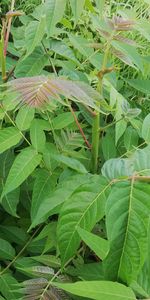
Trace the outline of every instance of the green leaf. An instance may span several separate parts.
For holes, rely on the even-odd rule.
[[[149,176],[150,174],[150,162],[149,158],[150,152],[150,146],[148,146],[142,149],[137,149],[137,151],[132,155],[131,160],[133,163],[134,169],[134,173],[138,173],[137,172],[142,175],[146,175]]]
[[[81,15],[85,4],[85,0],[79,0],[81,1],[74,0],[70,0],[70,3],[73,14],[75,19],[75,22],[76,24]]]
[[[13,290],[16,290],[18,284],[19,287],[19,285],[15,278],[9,274],[3,274],[0,278],[0,291],[5,298],[7,300],[17,300],[17,299],[19,300],[20,296],[19,293],[18,293]]]
[[[104,260],[108,253],[109,249],[109,245],[108,241],[98,236],[83,229],[79,227],[78,228],[77,230],[81,238],[94,253],[102,260]]]
[[[134,174],[134,169],[132,161],[127,159],[119,158],[115,158],[117,159],[111,159],[105,162],[105,164],[103,166],[101,171],[103,176],[104,176],[110,180],[112,180],[116,178],[128,177]]]
[[[99,11],[99,14],[102,16],[105,3],[105,0],[96,0],[95,3],[96,1],[96,5]]]
[[[11,215],[15,217],[17,217],[17,206],[19,202],[20,190],[19,188],[18,188],[14,190],[4,196],[1,202],[2,207]]]
[[[58,244],[61,256],[62,266],[64,266],[67,261],[74,255],[79,246],[81,240],[79,236],[77,231],[77,227],[79,226],[86,230],[90,231],[94,226],[104,215],[106,196],[107,190],[108,192],[109,185],[106,180],[102,177],[94,175],[87,184],[83,185],[75,191],[73,195],[65,202],[62,208],[59,216],[58,225],[57,235],[58,239]]]
[[[41,255],[39,256],[33,256],[32,259],[45,265],[51,267],[56,268],[60,268],[61,264],[60,263],[60,259],[57,258],[57,257],[50,255]]]
[[[68,268],[67,271],[69,275],[75,276],[82,279],[83,280],[91,281],[98,280],[104,280],[103,268],[102,263],[98,263],[100,262],[96,263],[82,264],[80,264],[75,268],[72,269]]]
[[[87,171],[84,166],[84,165],[80,163],[81,162],[77,160],[73,158],[72,158],[62,155],[52,155],[52,159],[53,157],[56,161],[61,163],[74,170],[82,174],[88,173],[87,172]]]
[[[106,281],[85,281],[81,282],[71,283],[68,284],[54,283],[54,285],[68,292],[78,296],[86,297],[91,299],[100,300],[136,300],[136,298],[132,290],[129,288],[119,283]]]
[[[115,145],[115,140],[112,132],[108,132],[102,139],[102,148],[104,159],[107,160],[113,158],[115,158],[117,154],[117,151]]]
[[[4,225],[0,225],[0,235],[3,239],[4,238],[7,236],[7,239],[10,243],[14,243],[18,245],[24,245],[28,238],[28,236],[22,228],[15,226]]]
[[[1,129],[0,132],[0,153],[4,152],[5,151],[15,145],[20,141],[22,137],[18,129],[14,127],[6,127],[8,128]]]
[[[84,56],[88,58],[90,56],[94,53],[94,50],[88,47],[88,43],[86,39],[81,36],[78,36],[71,34],[70,33],[69,38],[71,43],[74,47],[75,48]]]
[[[123,60],[123,59],[124,56],[128,58],[131,62],[132,63],[128,65],[134,66],[143,72],[143,65],[142,60],[138,52],[135,48],[136,47],[129,46],[131,45],[124,44],[120,42],[112,41],[111,44],[115,49],[124,55],[123,57],[122,55],[122,60],[128,64],[127,61]],[[119,58],[121,59],[121,54]]]
[[[129,79],[131,80],[126,80],[128,84],[137,90],[145,94],[150,94],[150,80],[146,79],[145,80],[139,79]]]
[[[124,116],[124,107],[127,108],[126,111],[128,108],[129,105],[126,99],[120,94],[118,93],[117,95],[116,110],[115,118],[117,122],[116,121],[115,130],[115,144],[117,145],[118,142],[120,138],[124,133],[127,127],[127,122],[123,119],[122,118],[123,114]]]
[[[54,51],[53,52],[58,54],[59,55],[64,57],[74,62],[79,65],[79,63],[77,59],[76,59],[73,51],[67,44],[62,41],[52,40],[50,44],[50,51]]]
[[[46,141],[46,137],[44,132],[41,128],[41,126],[40,121],[39,123],[37,119],[35,119],[34,121],[33,119],[30,129],[30,137],[32,145],[38,152],[42,152],[44,149]]]
[[[28,77],[32,76],[39,75],[41,74],[43,69],[46,65],[48,62],[48,57],[41,48],[36,48],[34,52],[25,59],[20,58],[15,69],[15,76],[16,78],[23,77]]]
[[[115,184],[112,189],[107,201],[106,208],[106,220],[108,239],[110,242],[110,251],[106,259],[105,264],[106,278],[113,280],[121,280],[124,282],[128,283],[128,284],[137,279],[137,276],[143,265],[146,258],[147,253],[148,241],[148,229],[150,209],[150,203],[149,198],[150,190],[150,186],[146,183],[134,182],[133,180],[130,182],[124,182]]]
[[[11,260],[13,259],[15,255],[15,251],[14,249],[9,242],[5,240],[0,238],[0,259],[6,259]]]
[[[40,21],[34,21],[30,22],[26,28],[25,33],[25,39],[26,43],[25,43],[27,51],[25,56],[24,59],[28,57],[35,49],[40,44],[45,33],[46,21],[46,17],[45,15],[41,17]]]
[[[55,191],[51,194],[51,196],[45,198],[42,202],[40,206],[30,228],[30,229],[43,222],[46,221],[49,216],[53,214],[53,210],[60,206],[61,204],[67,200],[78,187],[86,182],[91,176],[87,174],[85,175],[78,175],[74,176],[67,180],[63,182],[59,185],[58,186]]]
[[[47,26],[48,36],[52,36],[55,32],[56,28],[56,24],[62,19],[65,9],[66,5],[66,0],[46,0],[45,2],[46,18]]]
[[[140,34],[144,36],[148,41],[150,41],[150,37],[149,24],[148,19],[147,21],[144,17],[143,19],[137,20],[135,25],[134,26],[136,30],[140,32]],[[143,1],[147,3],[150,4],[149,1],[150,0],[145,0]]]
[[[35,109],[34,109],[30,107],[25,106],[21,107],[16,117],[16,124],[20,131],[21,129],[21,131],[29,129],[32,121],[34,117]]]
[[[138,146],[138,142],[139,138],[138,134],[136,130],[130,126],[126,129],[124,136],[124,144],[128,152],[129,151],[133,149],[133,147],[137,147]]]
[[[25,179],[30,175],[39,164],[42,158],[42,156],[38,154],[37,153],[35,150],[30,147],[28,147],[20,152],[20,153],[16,158],[9,172],[4,188],[2,195],[2,197],[15,189],[20,186]]]
[[[138,277],[138,278],[136,285],[137,289],[138,287],[139,295],[142,296],[144,297],[142,298],[149,298],[150,296],[150,284],[149,286],[150,278],[150,267],[149,269],[150,263],[150,232],[149,234],[148,248],[147,257],[145,263]],[[134,289],[134,286],[133,287]]]
[[[143,139],[147,142],[145,143],[150,143],[150,112],[146,117],[143,122],[142,129],[142,135]]]
[[[72,113],[70,112],[65,112],[61,114],[60,114],[56,117],[52,119],[52,123],[54,131],[55,130],[59,130],[64,128],[72,124],[73,122],[74,124],[74,119]]]
[[[31,212],[31,220],[34,221],[34,219],[36,216],[38,211],[41,204],[45,199],[46,198],[50,197],[51,194],[53,189],[52,184],[52,180],[49,172],[43,169],[39,170],[38,174],[37,174],[33,189],[32,199]]]

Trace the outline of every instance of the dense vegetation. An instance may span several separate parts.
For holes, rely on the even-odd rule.
[[[38,300],[83,299],[108,300],[150,299],[150,236],[149,232],[150,216],[150,90],[150,25],[149,21],[150,7],[150,0],[109,0],[26,0],[10,1],[2,0],[0,10],[0,70],[1,74],[0,85],[0,223],[0,300]]]

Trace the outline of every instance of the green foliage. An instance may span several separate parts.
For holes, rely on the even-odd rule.
[[[13,8],[14,2],[2,0],[0,30],[0,127],[0,300],[95,299],[99,300],[150,299],[150,236],[149,232],[150,210],[150,110],[149,105],[150,83],[150,57],[149,44],[150,40],[149,9],[150,2],[145,0],[131,1],[79,0],[18,0]]]

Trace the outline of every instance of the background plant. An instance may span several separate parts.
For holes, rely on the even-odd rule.
[[[0,60],[2,77],[1,81],[0,110],[1,129],[0,134],[0,159],[1,163],[0,178],[1,199],[0,220],[0,258],[1,262],[0,279],[0,299],[84,299],[108,299],[146,299],[150,298],[149,281],[149,205],[150,182],[149,151],[150,135],[149,96],[150,92],[149,69],[149,1],[85,1],[47,0],[45,1],[16,1],[13,13],[10,9],[13,2],[2,1]],[[8,46],[6,42],[7,34],[9,38]]]

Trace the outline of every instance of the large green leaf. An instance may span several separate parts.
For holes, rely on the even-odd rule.
[[[62,41],[52,40],[50,44],[50,51],[53,51],[55,53],[59,54],[59,55],[64,57],[74,62],[79,65],[79,63],[77,59],[76,59],[73,51],[66,43]]]
[[[52,194],[44,199],[39,207],[32,223],[31,228],[32,228],[41,223],[45,221],[49,216],[53,214],[53,210],[57,209],[58,207],[70,197],[77,188],[86,182],[91,178],[91,175],[85,174],[87,175],[80,175],[74,176],[65,181],[60,184]]]
[[[149,232],[149,237],[148,250],[147,257],[144,265],[138,277],[138,279],[136,285],[136,287],[134,283],[133,287],[135,286],[138,290],[140,295],[144,297],[142,298],[150,298],[150,283],[149,285],[150,279],[150,234]]]
[[[101,262],[96,262],[98,263],[93,262],[95,263],[82,264],[78,264],[76,268],[71,268],[73,269],[68,268],[67,270],[70,275],[75,276],[83,280],[91,281],[98,280],[104,280],[104,277],[103,266]],[[69,271],[68,269],[70,269],[70,273]]]
[[[128,84],[137,90],[145,94],[150,94],[150,80],[146,79],[145,80],[139,79],[129,79],[131,80],[126,80]]]
[[[87,171],[82,163],[76,159],[72,158],[62,155],[52,155],[52,159],[53,157],[56,161],[61,163],[78,172],[82,174],[83,174],[87,173]]]
[[[109,179],[110,180],[112,180],[116,178],[120,178],[133,175],[134,171],[133,165],[132,161],[127,159],[121,158],[117,158],[115,159],[111,159],[105,162],[102,168],[102,175]]]
[[[113,280],[121,280],[125,282],[129,283],[137,279],[137,276],[143,265],[146,258],[147,253],[148,241],[148,229],[150,209],[150,200],[149,202],[150,187],[147,183],[143,183],[131,181],[132,182],[124,182],[115,184],[111,191],[107,201],[106,210],[106,222],[107,228],[108,238],[110,242],[110,251],[107,258],[105,262],[106,278]]]
[[[0,153],[1,153],[15,145],[20,141],[22,137],[18,129],[14,127],[6,127],[8,128],[1,129],[0,132]]]
[[[134,172],[138,173],[142,175],[148,175],[146,176],[150,175],[150,162],[149,158],[150,154],[150,145],[148,145],[148,146],[142,149],[139,149],[132,155],[131,160],[133,162]]]
[[[16,124],[17,126],[21,131],[26,130],[29,128],[30,128],[31,123],[32,119],[33,121],[34,115],[35,110],[33,108],[24,106],[23,108],[22,106],[18,113],[16,119]]]
[[[74,0],[70,0],[70,3],[72,10],[75,20],[76,24],[79,18],[82,13],[84,7],[85,1],[86,0],[79,0],[81,1]]]
[[[1,204],[5,210],[6,211],[11,215],[15,217],[17,217],[17,206],[19,202],[20,190],[19,188],[18,188],[14,190],[4,196],[1,202]]]
[[[66,0],[46,0],[45,3],[46,14],[46,18],[47,26],[48,36],[52,36],[55,32],[56,28],[56,24],[62,19],[65,9],[66,4]]]
[[[32,121],[30,129],[30,137],[32,145],[38,152],[42,152],[44,149],[46,141],[46,137],[44,131],[41,127],[41,124],[38,119],[36,119]]]
[[[136,300],[136,298],[132,290],[129,288],[119,283],[106,281],[82,281],[84,282],[80,282],[65,284],[55,283],[56,286],[66,291],[75,295],[97,300]]]
[[[22,183],[34,170],[39,164],[42,158],[42,156],[38,154],[37,153],[32,147],[28,147],[20,152],[20,153],[16,158],[9,172],[4,188],[3,192],[2,197],[10,192],[15,189],[22,184]]]
[[[126,130],[124,136],[124,144],[126,148],[128,151],[133,150],[133,147],[137,147],[138,145],[138,141],[139,137],[137,132],[133,127],[129,126]]]
[[[124,62],[134,67],[134,66],[143,72],[143,65],[142,60],[138,52],[135,48],[129,45],[116,41],[112,41],[111,44],[115,49],[115,50],[120,52],[120,54],[122,53],[119,58]]]
[[[9,242],[3,239],[0,239],[0,259],[6,259],[11,260],[13,259],[15,255],[15,251],[14,249]]]
[[[45,15],[41,17],[40,21],[34,21],[30,22],[26,28],[25,33],[26,49],[27,51],[25,57],[26,58],[30,55],[41,42],[43,37],[45,33],[46,21],[46,17]]]
[[[34,185],[32,197],[31,214],[31,218],[33,222],[36,216],[38,211],[41,204],[45,199],[45,198],[50,197],[51,194],[53,189],[52,184],[52,180],[49,172],[45,170],[41,169],[38,173],[36,177],[36,179]]]
[[[81,238],[95,254],[102,260],[107,256],[109,249],[109,245],[108,241],[102,238],[101,237],[89,232],[88,231],[83,229],[79,227],[78,228],[77,230]]]
[[[31,55],[30,55],[25,59],[20,58],[15,69],[15,76],[16,78],[23,77],[27,77],[31,76],[40,75],[41,74],[43,69],[48,62],[48,55],[44,53],[44,51],[40,48],[39,47],[35,49]]]
[[[63,267],[67,261],[74,255],[76,251],[79,246],[81,239],[77,231],[77,227],[79,226],[89,231],[93,228],[97,221],[101,219],[104,215],[105,206],[106,194],[109,188],[109,184],[103,177],[95,175],[87,184],[83,185],[75,191],[68,201],[65,202],[62,208],[59,216],[57,236],[58,236],[58,243],[60,251],[62,263]]]
[[[17,284],[19,288],[19,285],[16,279],[10,274],[2,274],[4,275],[0,276],[0,290],[1,294],[5,297],[6,300],[15,300],[20,298],[20,294],[16,292],[17,286]]]
[[[28,236],[22,228],[16,226],[6,225],[0,225],[0,238],[1,236],[4,240],[7,235],[7,239],[10,243],[14,243],[18,245],[23,245],[24,247],[24,245],[28,239]]]

